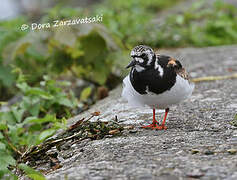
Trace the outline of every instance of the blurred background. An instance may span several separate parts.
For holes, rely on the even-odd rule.
[[[164,1],[160,0],[119,0],[115,1],[109,0],[56,0],[52,1],[44,0],[1,0],[0,13],[0,102],[8,102],[17,99],[22,93],[16,85],[19,80],[19,74],[24,75],[24,79],[30,87],[39,86],[45,75],[57,81],[66,80],[70,82],[70,86],[63,89],[72,89],[75,96],[82,108],[87,107],[94,102],[107,96],[109,91],[118,85],[127,72],[123,69],[129,60],[129,51],[135,46],[139,44],[146,44],[156,48],[200,47],[225,45],[237,43],[237,2],[233,0],[211,0],[207,1],[203,0],[199,1],[191,0],[168,0]],[[98,22],[78,24],[53,28],[52,25],[55,20],[64,20],[82,19],[86,17],[96,17],[96,15],[101,17],[102,21]],[[32,22],[40,26],[34,32],[31,28]],[[42,28],[42,24],[50,23],[51,28]],[[30,26],[25,29],[20,29],[23,24]]]
[[[231,0],[125,0],[40,0],[0,0],[1,4],[0,9],[0,165],[0,179],[5,179],[10,174],[13,179],[17,179],[15,172],[19,172],[17,163],[22,161],[22,156],[32,148],[50,138],[60,129],[67,130],[67,119],[72,117],[87,109],[98,100],[105,98],[110,90],[121,84],[123,77],[129,73],[125,68],[130,59],[129,55],[132,48],[140,44],[147,44],[156,50],[161,48],[170,49],[188,47],[201,47],[237,44],[237,0]],[[28,166],[35,167],[35,159]],[[61,26],[53,27],[55,20]],[[93,133],[99,134],[93,128],[90,123]],[[26,165],[18,167],[25,170]],[[97,116],[101,113],[97,112],[93,116]],[[70,25],[64,24],[70,20]],[[29,175],[33,174],[31,168]],[[69,135],[72,130],[68,129]],[[31,30],[33,24],[35,29]]]

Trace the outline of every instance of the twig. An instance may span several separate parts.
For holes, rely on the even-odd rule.
[[[63,141],[69,140],[79,135],[80,133],[81,135],[81,132],[77,132],[79,133],[76,133],[70,136],[64,138],[58,139],[49,143],[53,144],[56,144]]]
[[[27,150],[26,152],[22,153],[21,154],[21,160],[25,159],[26,157],[33,153],[39,153],[41,151],[46,151],[51,148],[51,147],[56,145],[62,142],[67,141],[74,138],[75,137],[82,134],[82,132],[80,131],[70,136],[57,139],[49,140],[36,146],[34,146]],[[82,118],[82,119],[78,121],[67,129],[67,132],[72,130],[83,123],[84,121],[84,123],[88,121],[94,117],[100,115],[100,112],[93,112],[90,117],[85,120],[85,118]],[[84,138],[79,139],[81,140]]]
[[[210,76],[197,78],[191,79],[191,81],[196,83],[206,81],[213,81],[217,80],[232,79],[237,78],[237,73],[231,75],[217,76]]]
[[[8,144],[13,150],[14,151],[20,155],[22,156],[22,152],[19,151],[12,143],[6,132],[7,130],[3,131],[2,130],[3,135],[7,141]]]
[[[81,132],[77,132],[79,133],[76,133],[70,136],[63,138],[58,139],[51,141],[46,142],[42,144],[40,144],[29,149],[29,150],[22,154],[21,152],[21,159],[23,159],[34,151],[34,153],[39,153],[41,151],[49,149],[51,146],[61,143],[61,142],[69,140],[81,134]]]

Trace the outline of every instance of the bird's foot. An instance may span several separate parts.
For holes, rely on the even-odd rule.
[[[153,124],[154,123],[151,124],[146,126],[142,126],[142,128],[149,128],[155,130],[166,130],[167,128],[167,127],[163,125]]]

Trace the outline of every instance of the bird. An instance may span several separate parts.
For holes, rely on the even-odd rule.
[[[188,74],[181,64],[179,60],[169,56],[156,53],[154,51],[151,47],[144,45],[138,45],[132,49],[130,55],[132,59],[126,68],[131,68],[130,72],[123,80],[123,84],[122,97],[129,102],[127,103],[134,107],[143,107],[147,106],[153,109],[153,120],[151,124],[146,126],[142,126],[142,128],[148,128],[158,130],[166,130],[165,122],[171,105],[177,104],[190,97],[194,89],[194,84],[190,80]],[[163,120],[161,124],[157,122],[155,115],[156,109],[165,109],[165,115]]]

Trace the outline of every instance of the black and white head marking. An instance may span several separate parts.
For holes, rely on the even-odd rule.
[[[158,61],[159,57],[158,59],[159,55],[159,53],[156,57],[154,68],[158,71],[159,71],[160,76],[163,76],[164,72],[164,69],[159,65]]]
[[[136,71],[140,72],[144,70],[148,67],[154,65],[154,64],[156,57],[154,52],[153,49],[147,46],[143,45],[137,45],[131,52],[131,54],[130,54],[133,59],[127,67],[127,68],[132,67],[133,67],[137,70]]]

